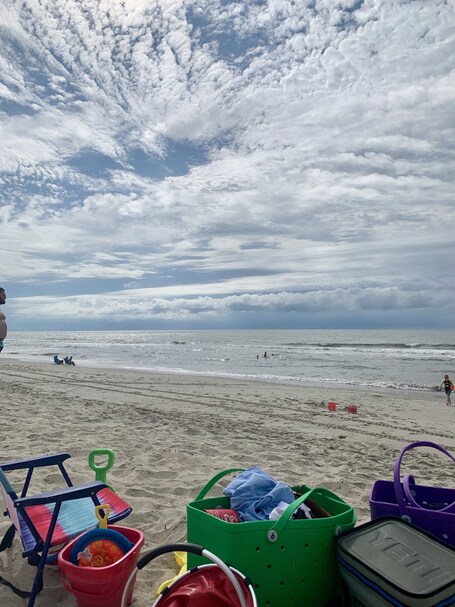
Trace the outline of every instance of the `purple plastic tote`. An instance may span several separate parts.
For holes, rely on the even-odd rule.
[[[395,516],[411,522],[422,529],[432,534],[450,546],[455,547],[455,489],[417,485],[412,475],[405,475],[401,483],[401,464],[404,453],[416,447],[431,447],[443,453],[455,462],[454,456],[440,445],[429,441],[417,441],[404,448],[395,463],[393,481],[379,480],[374,482],[369,498],[371,518],[373,520],[386,516]]]

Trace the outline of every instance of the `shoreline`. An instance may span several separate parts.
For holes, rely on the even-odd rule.
[[[86,365],[84,360],[76,362],[77,368],[105,371],[159,375],[200,377],[206,379],[229,379],[240,381],[293,386],[303,388],[327,390],[333,389],[343,391],[378,392],[392,395],[397,394],[404,398],[412,398],[415,394],[424,395],[438,395],[439,391],[436,384],[432,389],[423,389],[410,386],[401,388],[382,386],[377,386],[369,384],[353,384],[330,382],[323,383],[304,381],[299,381],[294,378],[287,378],[283,376],[266,377],[232,373],[210,372],[183,370],[179,371],[169,370],[156,370],[148,368],[108,365],[104,366],[90,362]],[[17,361],[22,364],[47,368],[48,366],[74,369],[74,367],[67,365],[56,366],[52,361],[48,362],[29,359],[20,356],[16,357],[9,354],[3,355],[2,360]]]
[[[275,478],[291,485],[305,484],[330,489],[355,508],[359,524],[369,520],[369,495],[374,479],[392,480],[395,460],[406,445],[417,440],[432,440],[455,454],[455,436],[452,431],[455,407],[446,407],[444,393],[384,393],[379,390],[360,391],[330,387],[320,388],[229,378],[174,374],[159,374],[129,370],[58,366],[48,363],[25,363],[2,356],[0,360],[0,386],[3,416],[0,462],[67,450],[72,454],[68,468],[74,483],[80,484],[94,479],[94,472],[89,469],[87,459],[91,450],[102,447],[114,450],[115,463],[106,480],[133,506],[133,513],[120,524],[140,529],[145,535],[144,550],[186,539],[186,506],[214,474],[229,468],[259,466]],[[403,473],[411,472],[420,484],[451,486],[453,479],[450,461],[438,453],[416,450],[409,458],[407,453]],[[171,555],[141,572],[136,583],[133,607],[147,607],[158,584],[176,574],[176,565]],[[21,543],[16,539],[12,548],[0,554],[2,576],[24,589],[30,589],[35,570],[21,556]],[[44,587],[35,607],[75,607],[74,598],[62,588],[59,571],[47,566]],[[24,607],[24,601],[0,584],[0,603],[13,607]],[[55,473],[41,478],[39,490],[51,490],[55,481]],[[358,406],[358,414],[352,414],[343,409],[350,403]],[[328,412],[327,403],[330,399],[338,403],[336,412]],[[5,517],[0,522],[0,534],[4,534],[9,524]],[[214,495],[222,493],[219,486]]]

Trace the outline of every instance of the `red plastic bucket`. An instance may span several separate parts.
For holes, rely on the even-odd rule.
[[[330,401],[332,402],[328,402],[328,410],[331,411],[336,411],[336,402]]]
[[[144,536],[142,532],[136,529],[117,525],[107,527],[122,534],[134,545],[123,557],[113,564],[103,567],[81,567],[70,562],[70,553],[73,545],[79,538],[75,539],[61,550],[58,556],[58,563],[61,571],[63,584],[66,589],[74,595],[77,601],[78,607],[120,607],[125,584],[136,565],[140,551],[144,543]],[[126,604],[131,604],[134,586],[132,582]]]

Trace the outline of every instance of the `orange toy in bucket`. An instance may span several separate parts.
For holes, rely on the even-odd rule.
[[[122,534],[112,529],[107,529],[107,524],[110,508],[108,504],[103,504],[95,507],[96,515],[99,521],[99,528],[86,533],[75,542],[70,554],[70,561],[82,567],[105,567],[117,562],[132,548],[131,542]]]
[[[77,558],[79,566],[84,567],[104,567],[112,564],[121,559],[124,555],[123,550],[115,543],[111,540],[107,539],[97,539],[90,543],[83,551],[78,553]]]

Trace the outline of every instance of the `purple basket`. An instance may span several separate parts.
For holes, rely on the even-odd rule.
[[[428,441],[417,441],[405,447],[396,461],[394,469],[394,481],[378,480],[374,482],[369,498],[371,518],[373,520],[386,516],[394,516],[408,521],[430,533],[449,545],[455,548],[455,489],[424,486],[416,484],[412,475],[406,475],[401,482],[401,464],[404,453],[416,447],[431,447],[443,453],[455,462],[455,458],[448,451],[438,444]]]

